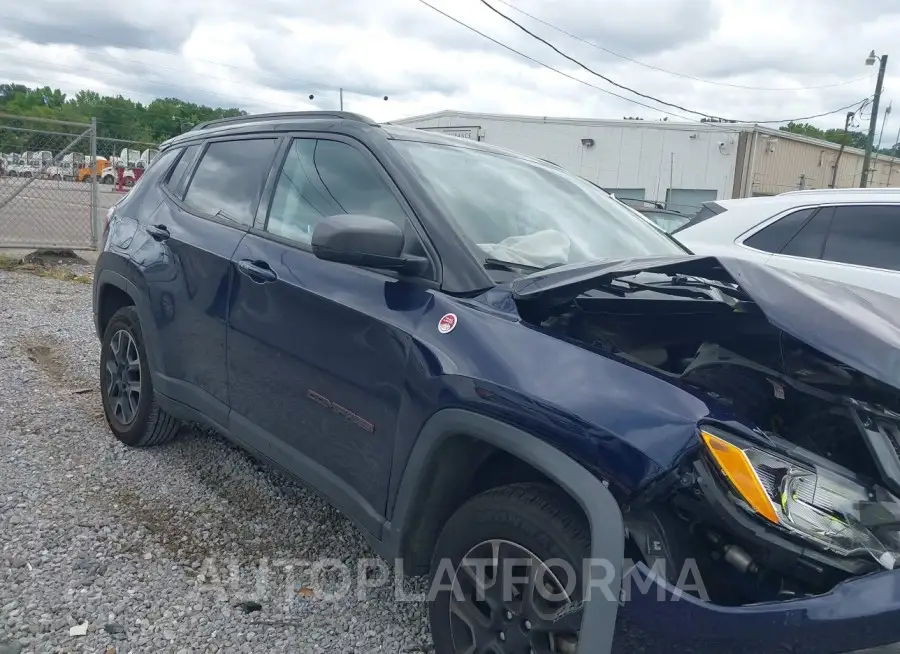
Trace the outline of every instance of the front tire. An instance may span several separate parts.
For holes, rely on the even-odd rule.
[[[441,588],[430,605],[430,621],[437,654],[458,654],[469,651],[516,652],[534,652],[538,654],[567,654],[576,652],[578,621],[562,620],[562,616],[575,613],[583,596],[583,563],[590,555],[590,540],[586,519],[571,498],[561,490],[548,484],[522,483],[491,489],[469,500],[447,522],[437,542],[432,563],[432,588]],[[448,588],[450,570],[453,578],[453,591]]]
[[[100,368],[101,395],[106,419],[115,437],[125,444],[134,447],[147,447],[161,444],[169,441],[176,436],[180,428],[180,422],[168,414],[157,404],[138,315],[134,306],[127,306],[115,313],[106,328],[102,341]]]

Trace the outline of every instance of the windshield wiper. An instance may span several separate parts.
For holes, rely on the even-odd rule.
[[[493,270],[502,270],[510,272],[522,272],[531,273],[545,270],[562,265],[561,263],[553,263],[543,267],[530,265],[517,262],[508,261],[491,258],[486,258],[483,265],[486,269]]]
[[[684,288],[716,289],[733,296],[738,296],[745,299],[749,297],[739,285],[733,285],[726,283],[699,277],[685,275],[675,273],[668,280],[657,282],[649,282],[641,285],[652,288],[659,287]]]
[[[649,282],[638,282],[631,279],[616,277],[610,280],[605,288],[621,295],[641,290],[647,290],[677,296],[692,298],[702,298],[711,300],[722,301],[732,306],[748,301],[749,297],[741,288],[711,280],[675,274],[665,281]],[[616,288],[615,284],[621,285]]]

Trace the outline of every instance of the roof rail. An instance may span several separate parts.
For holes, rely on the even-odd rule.
[[[841,193],[861,194],[886,193],[892,194],[895,193],[900,193],[900,188],[896,187],[868,187],[864,188],[858,187],[852,187],[850,188],[835,188],[813,189],[807,189],[787,191],[781,193],[778,195],[807,195]]]
[[[246,122],[251,122],[284,119],[305,119],[330,118],[355,121],[374,126],[379,124],[369,118],[353,112],[335,111],[300,111],[296,112],[282,112],[237,116],[208,120],[195,125],[190,131],[195,131],[218,125],[235,124]]]

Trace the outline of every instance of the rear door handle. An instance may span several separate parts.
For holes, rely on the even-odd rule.
[[[238,262],[238,267],[241,273],[247,276],[252,280],[258,283],[263,283],[272,282],[277,280],[277,274],[270,268],[268,264],[262,261],[256,260],[243,259]]]
[[[170,233],[165,225],[150,225],[146,227],[146,230],[151,237],[158,241],[163,241],[170,238]]]

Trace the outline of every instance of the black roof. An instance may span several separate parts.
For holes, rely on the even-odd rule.
[[[288,126],[316,121],[326,121],[332,124],[336,121],[355,123],[364,126],[377,127],[378,123],[367,117],[353,112],[331,111],[301,111],[297,112],[282,112],[228,117],[201,122],[188,131],[169,139],[160,145],[160,150],[179,142],[206,135],[213,132],[226,132],[234,130],[242,130],[252,127],[266,125],[271,129],[275,124]]]
[[[470,140],[429,130],[424,130],[387,123],[380,124],[370,118],[353,112],[333,111],[301,111],[271,113],[221,118],[200,123],[187,132],[169,139],[158,146],[162,150],[178,143],[213,134],[226,134],[232,131],[244,131],[250,128],[262,127],[269,130],[286,129],[302,124],[309,127],[311,123],[323,123],[323,129],[328,129],[338,122],[362,128],[376,128],[382,130],[388,138],[460,146],[506,155],[559,168],[555,163],[474,140]]]

